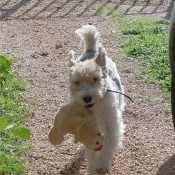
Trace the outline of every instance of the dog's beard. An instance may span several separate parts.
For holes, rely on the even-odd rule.
[[[95,103],[91,103],[87,105],[85,105],[85,108],[89,110],[93,110],[95,106]]]

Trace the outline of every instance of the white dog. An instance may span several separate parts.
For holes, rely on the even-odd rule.
[[[79,102],[86,108],[94,111],[100,132],[104,134],[105,138],[103,148],[101,151],[97,152],[91,151],[85,148],[86,156],[88,163],[90,175],[105,174],[110,173],[110,161],[113,153],[115,152],[116,148],[122,148],[122,143],[125,125],[123,123],[122,116],[122,112],[124,108],[124,99],[123,95],[115,93],[109,92],[107,90],[117,91],[123,93],[124,93],[124,89],[121,83],[119,74],[118,74],[115,63],[108,57],[105,50],[99,41],[100,37],[99,33],[95,27],[91,25],[87,25],[75,31],[77,35],[78,34],[84,42],[84,48],[85,52],[79,57],[75,61],[74,56],[74,52],[70,50],[70,92],[71,98]]]

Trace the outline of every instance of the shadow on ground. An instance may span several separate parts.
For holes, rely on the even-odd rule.
[[[77,17],[82,17],[91,9],[98,3],[102,7],[106,6],[110,3],[112,3],[116,4],[112,11],[116,11],[121,5],[125,5],[128,7],[124,10],[124,14],[131,15],[133,14],[133,8],[136,6],[140,6],[140,7],[139,11],[135,13],[138,14],[150,14],[148,15],[154,14],[163,13],[167,14],[163,17],[167,20],[169,20],[174,0],[170,1],[170,2],[166,9],[163,10],[159,8],[165,4],[164,0],[156,0],[156,5],[152,4],[147,1],[143,2],[145,1],[140,2],[140,0],[129,0],[131,1],[125,0],[100,0],[102,1],[96,0],[89,0],[91,1],[81,0],[73,1],[69,0],[65,0],[60,2],[59,0],[53,0],[49,1],[43,0],[36,1],[26,0],[22,0],[15,2],[12,0],[2,0],[4,1],[0,1],[0,20],[14,19],[17,20],[37,19],[48,18],[65,18],[69,16],[74,14]],[[145,10],[148,6],[152,6],[153,8],[149,12],[145,12]],[[99,11],[98,10],[92,14],[88,14],[89,16],[93,16],[98,15]],[[77,13],[77,9],[81,9],[81,11]],[[41,15],[46,12],[47,10],[47,15]]]
[[[157,175],[175,175],[175,155],[173,155],[173,156],[169,158],[169,159],[165,161],[163,165],[161,166],[159,170],[156,174]]]
[[[85,157],[84,152],[85,151],[81,150],[78,155],[75,156],[75,159],[70,163],[72,164],[69,164],[65,165],[64,169],[62,171],[61,169],[60,175],[64,175],[73,174],[79,175],[83,174],[79,171],[81,167],[85,161]]]

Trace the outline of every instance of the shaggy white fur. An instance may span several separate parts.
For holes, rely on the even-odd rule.
[[[122,143],[125,125],[123,123],[122,116],[122,112],[124,108],[124,98],[122,95],[109,92],[107,92],[107,89],[119,91],[124,94],[124,89],[121,83],[119,75],[114,62],[108,57],[106,52],[104,48],[100,42],[100,35],[95,26],[87,25],[75,31],[81,38],[84,42],[84,46],[85,52],[79,57],[75,60],[73,51],[70,51],[70,58],[69,56],[70,64],[70,91],[71,99],[77,100],[79,102],[86,108],[90,110],[93,110],[97,121],[98,127],[101,133],[103,133],[105,137],[104,142],[103,149],[99,152],[90,151],[89,149],[85,148],[86,156],[88,163],[90,175],[105,174],[110,173],[110,161],[113,153],[115,152],[116,148],[122,148]]]

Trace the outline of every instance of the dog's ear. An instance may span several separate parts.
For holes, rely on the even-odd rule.
[[[69,53],[69,60],[71,68],[73,66],[75,66],[76,62],[74,56],[74,51],[72,49]]]
[[[104,68],[106,67],[106,52],[103,46],[101,45],[103,44],[100,44],[98,54],[95,60],[97,64]]]

